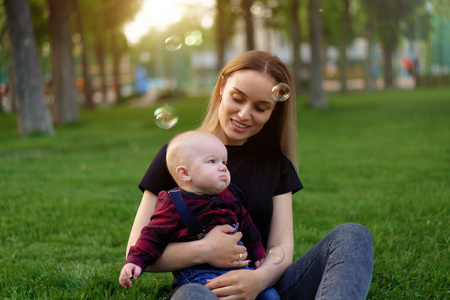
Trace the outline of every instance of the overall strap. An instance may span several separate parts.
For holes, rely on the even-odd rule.
[[[235,185],[234,183],[230,183],[229,187],[228,188],[233,191],[233,192],[243,206],[248,210],[248,202],[242,190]]]
[[[195,235],[197,239],[201,239],[205,236],[205,231],[200,223],[189,208],[184,200],[181,195],[180,191],[177,189],[171,189],[168,193],[178,212],[183,222],[187,228],[191,235]]]

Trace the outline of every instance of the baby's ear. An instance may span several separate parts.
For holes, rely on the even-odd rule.
[[[176,174],[179,179],[183,181],[190,181],[191,179],[189,173],[189,172],[186,166],[178,166],[176,169]]]

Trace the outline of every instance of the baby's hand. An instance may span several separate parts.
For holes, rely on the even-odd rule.
[[[264,263],[265,259],[264,257],[263,259],[261,259],[255,262],[255,269],[257,269]]]
[[[142,268],[136,265],[131,263],[126,263],[123,267],[120,273],[119,281],[120,285],[124,287],[125,288],[129,287],[130,288],[132,287],[132,283],[130,279],[136,279],[140,276],[142,272]]]

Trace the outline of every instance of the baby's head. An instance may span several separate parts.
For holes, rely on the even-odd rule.
[[[199,131],[187,131],[176,136],[171,140],[168,146],[167,151],[166,161],[168,169],[178,186],[191,193],[213,195],[221,192],[230,184],[230,174],[226,166],[227,158],[227,150],[223,143],[215,135]]]

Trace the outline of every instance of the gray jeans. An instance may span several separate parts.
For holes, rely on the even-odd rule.
[[[366,227],[356,224],[345,224],[335,228],[318,243],[304,255],[290,265],[275,286],[282,300],[283,299],[366,299],[372,278],[373,266],[373,242],[371,234]],[[197,284],[187,284],[177,290],[171,299],[218,299],[215,295],[205,287]]]

